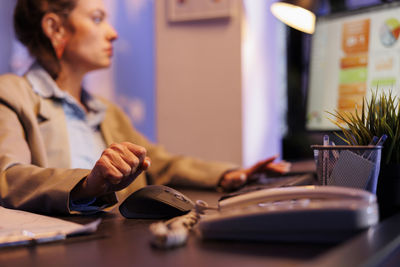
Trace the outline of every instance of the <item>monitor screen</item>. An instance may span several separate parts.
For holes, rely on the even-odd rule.
[[[336,126],[327,118],[332,117],[326,112],[345,111],[353,112],[356,106],[361,109],[363,98],[369,99],[372,91],[376,89],[380,92],[391,90],[394,94],[398,94],[400,85],[400,42],[399,38],[400,30],[400,3],[390,3],[370,8],[317,18],[315,32],[312,37],[310,57],[309,82],[306,117],[306,129],[319,131],[332,130],[337,130]]]

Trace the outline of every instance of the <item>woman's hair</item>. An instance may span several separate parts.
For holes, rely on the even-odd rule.
[[[61,67],[49,38],[44,33],[42,29],[42,19],[45,14],[51,12],[57,14],[63,19],[65,23],[67,18],[71,11],[75,8],[77,0],[18,0],[14,12],[14,27],[17,38],[27,47],[31,55],[35,57],[38,61],[49,73],[54,79],[58,76]]]

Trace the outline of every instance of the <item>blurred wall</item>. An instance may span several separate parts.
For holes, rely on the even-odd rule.
[[[286,27],[279,21],[275,18],[269,10],[271,4],[277,0],[244,0],[244,12],[245,16],[242,40],[242,68],[243,86],[242,90],[243,138],[243,165],[249,166],[260,160],[277,154],[281,155],[282,145],[282,137],[286,129],[285,117],[287,108],[286,67]]]
[[[156,52],[157,112],[158,141],[166,147],[171,152],[196,156],[206,159],[221,160],[242,164],[242,97],[241,46],[242,20],[242,6],[240,0],[233,0],[233,12],[231,18],[227,18],[197,21],[173,22],[168,21],[167,14],[166,1],[156,1],[155,9],[156,29]]]
[[[232,0],[233,8],[232,16],[228,19],[176,22],[170,22],[167,17],[168,9],[165,1],[156,1],[156,48],[157,116],[158,140],[172,152],[198,156],[207,159],[230,161],[241,165],[250,166],[257,161],[281,152],[281,140],[284,129],[286,96],[285,55],[285,27],[270,14],[269,7],[273,0]]]
[[[2,0],[0,4],[0,41],[1,39],[0,46],[0,74],[6,73],[11,71],[11,59],[13,47],[13,43],[14,33],[12,24],[13,8],[14,10],[15,1],[9,0]]]
[[[86,85],[93,92],[112,100],[116,103],[128,114],[136,128],[148,138],[152,141],[156,141],[155,94],[155,63],[154,52],[155,47],[154,38],[154,0],[104,0],[109,14],[109,20],[118,32],[119,36],[118,40],[114,44],[114,54],[113,63],[110,69],[102,70],[91,73],[86,79]]]

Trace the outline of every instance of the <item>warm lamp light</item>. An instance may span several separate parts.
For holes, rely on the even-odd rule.
[[[280,2],[276,2],[271,5],[270,9],[273,15],[286,24],[296,29],[304,32],[310,34],[314,33],[315,27],[315,23],[316,17],[314,13],[303,7],[299,5],[292,4],[287,2],[282,1]]]

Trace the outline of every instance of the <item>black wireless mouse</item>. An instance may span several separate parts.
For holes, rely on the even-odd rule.
[[[164,219],[182,215],[187,213],[194,208],[194,203],[186,196],[176,190],[166,186],[160,185],[150,185],[136,191],[124,200],[119,207],[120,212],[124,217],[132,219]]]

